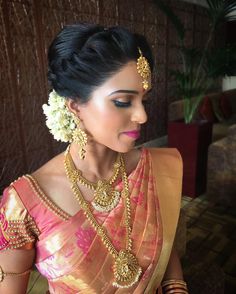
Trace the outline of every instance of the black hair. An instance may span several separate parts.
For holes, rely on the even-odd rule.
[[[143,36],[129,32],[127,29],[118,26],[109,28],[105,28],[98,25],[83,23],[65,26],[59,33],[50,45],[48,53],[48,64],[49,62],[48,78],[49,82],[54,90],[61,96],[73,99],[79,99],[83,103],[87,102],[93,90],[104,83],[110,77],[117,72],[130,61],[136,61],[140,55],[138,49],[139,47],[144,55],[147,59],[152,71],[153,63],[152,54],[149,46],[146,40]]]

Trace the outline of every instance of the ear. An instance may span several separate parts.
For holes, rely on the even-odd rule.
[[[66,102],[66,104],[69,110],[76,116],[80,118],[80,106],[78,102],[73,100],[73,99],[68,98]]]

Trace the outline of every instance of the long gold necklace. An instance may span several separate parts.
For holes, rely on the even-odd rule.
[[[88,180],[82,176],[82,172],[80,170],[76,169],[70,154],[68,151],[68,162],[76,174],[78,182],[88,188],[94,191],[95,191],[94,196],[94,198],[92,202],[92,206],[98,211],[103,212],[108,212],[115,208],[119,202],[121,195],[121,193],[113,188],[112,186],[116,180],[120,171],[120,165],[121,167],[120,158],[120,152],[118,155],[113,167],[113,173],[112,177],[108,180],[100,180],[96,183],[94,183]]]
[[[71,187],[73,192],[83,211],[86,217],[101,239],[110,254],[113,256],[114,260],[113,270],[114,276],[113,286],[120,288],[128,288],[135,284],[138,280],[142,272],[142,270],[135,255],[131,252],[132,246],[131,231],[132,231],[130,222],[131,220],[131,207],[129,193],[128,180],[127,175],[125,169],[125,164],[122,156],[120,157],[121,169],[122,180],[124,184],[124,187],[122,192],[124,200],[125,208],[125,216],[126,238],[126,248],[119,251],[116,250],[108,236],[106,235],[106,231],[103,226],[99,224],[92,213],[89,202],[85,200],[78,186],[77,181],[78,175],[78,171],[71,166],[71,161],[72,159],[69,154],[69,147],[65,153],[64,163],[66,174],[71,183]]]

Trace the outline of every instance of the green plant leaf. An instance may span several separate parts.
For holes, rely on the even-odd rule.
[[[154,2],[159,8],[162,12],[164,12],[172,23],[177,32],[179,39],[183,42],[185,36],[185,32],[184,25],[180,19],[176,14],[174,14],[172,10],[168,4],[161,0],[154,0]]]
[[[224,75],[235,74],[236,70],[236,44],[233,48],[215,49],[213,50],[209,49],[212,40],[218,26],[226,21],[236,20],[236,0],[206,0],[208,5],[205,12],[209,15],[210,27],[209,34],[203,49],[185,47],[184,43],[185,33],[185,29],[181,19],[177,16],[169,5],[163,0],[155,0],[153,1],[162,12],[164,12],[176,30],[181,44],[179,50],[183,63],[182,70],[171,70],[170,72],[171,76],[175,78],[176,84],[176,90],[175,94],[180,98],[184,99],[184,117],[186,123],[190,123],[205,93],[212,87],[215,80],[217,78]]]
[[[214,27],[216,27],[221,23],[227,21],[232,21],[236,19],[236,16],[231,14],[236,10],[236,1],[234,0],[207,0],[208,7],[207,12],[210,19],[211,23]]]

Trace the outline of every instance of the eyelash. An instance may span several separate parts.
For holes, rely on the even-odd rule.
[[[131,104],[130,100],[129,102],[122,102],[117,100],[113,100],[113,104],[114,103],[116,107],[129,107]]]
[[[114,103],[116,107],[120,107],[121,108],[123,107],[127,107],[131,106],[131,102],[130,101],[128,102],[122,102],[117,100],[113,100],[113,104]],[[142,104],[145,106],[149,104],[151,102],[147,100],[142,100]]]

